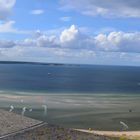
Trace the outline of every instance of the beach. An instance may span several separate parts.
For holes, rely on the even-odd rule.
[[[125,139],[136,140],[140,140],[140,131],[105,131],[91,130],[77,129],[76,128],[77,131],[89,133],[94,134],[105,136],[112,137],[116,137],[120,139]]]

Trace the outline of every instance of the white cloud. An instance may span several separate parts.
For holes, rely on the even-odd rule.
[[[7,32],[17,32],[17,29],[13,28],[13,26],[15,23],[15,21],[9,21],[5,22],[1,24],[0,25],[0,32],[4,32],[2,33]]]
[[[140,17],[140,1],[138,0],[110,0],[112,1],[106,0],[70,0],[72,1],[66,0],[60,0],[62,8],[61,6],[61,10],[62,9],[68,10],[73,9],[82,13],[83,14],[91,16],[101,15],[102,16],[111,17],[109,16],[115,17],[113,16],[122,17]]]
[[[129,32],[131,33],[124,32],[118,31],[120,32],[111,32],[108,34],[99,34],[94,36],[90,36],[86,35],[79,30],[79,28],[74,25],[73,25],[68,28],[64,29],[59,35],[48,35],[38,30],[35,32],[31,38],[27,38],[24,40],[16,41],[17,46],[28,46],[32,47],[34,46],[38,47],[55,48],[60,48],[79,49],[85,49],[94,51],[117,52],[140,52],[140,32]],[[11,21],[4,26],[5,28],[0,27],[4,31],[1,30],[2,32],[6,31],[16,32],[18,30],[13,29],[11,26],[14,22]]]
[[[38,30],[32,35],[32,37],[21,40],[11,41],[13,40],[0,40],[0,54],[2,54],[2,56],[9,57],[13,57],[14,59],[14,52],[16,57],[20,57],[22,59],[35,59],[35,61],[38,57],[42,60],[46,60],[46,59],[51,61],[55,59],[61,61],[62,59],[67,61],[72,60],[76,60],[80,61],[82,59],[83,64],[85,60],[89,61],[89,62],[97,60],[98,62],[97,58],[108,61],[111,57],[110,61],[114,61],[111,59],[117,59],[117,57],[120,61],[122,58],[124,62],[134,55],[129,55],[127,54],[132,54],[139,53],[140,51],[140,32],[132,32],[128,33],[124,32],[111,32],[108,34],[100,34],[92,36],[85,35],[84,33],[80,31],[78,27],[74,25],[73,25],[68,28],[64,29],[59,35],[48,35],[45,33]],[[136,58],[133,60],[136,62]]]
[[[70,48],[81,49],[81,47],[82,45],[82,48],[86,48],[87,46],[87,36],[80,31],[79,28],[78,28],[74,25],[73,25],[68,28],[63,30],[60,35],[60,41],[61,47],[66,47]]]
[[[14,26],[16,22],[12,20],[11,21],[9,20],[10,21],[5,21],[0,23],[0,33],[9,33],[22,34],[31,34],[32,31],[26,30],[20,30],[14,27]]]
[[[14,6],[15,6],[16,2],[16,0],[0,0],[0,33],[19,33],[17,34],[21,33],[25,33],[26,32],[27,34],[27,31],[22,31],[15,28],[14,29],[14,24],[17,23],[13,20],[9,20],[8,18],[10,15]]]
[[[59,42],[56,36],[55,35],[51,35],[49,36],[46,34],[38,30],[35,32],[33,32],[32,38],[27,38],[23,40],[17,42],[18,45],[21,46],[25,46],[30,47],[28,46],[33,47],[33,46],[40,47],[45,47],[47,48],[52,47],[56,48],[54,47],[58,47],[59,43]]]
[[[11,12],[11,11],[14,6],[16,2],[16,0],[0,0],[0,20],[4,20],[7,19],[7,18]]]
[[[78,35],[78,31],[79,32],[77,28],[76,29],[75,25],[72,25],[70,28],[66,29],[61,33],[60,38],[61,43],[65,43],[70,42],[76,39]]]
[[[58,45],[57,46],[57,41],[56,36],[49,36],[49,37],[45,35],[40,36],[37,40],[37,45],[41,47],[57,47]]]
[[[125,33],[123,32],[112,32],[107,35],[103,34],[99,34],[99,35],[95,37],[95,43],[96,47],[102,50],[107,51],[111,51],[128,52],[140,52],[140,32]]]
[[[65,16],[66,17],[61,17],[60,20],[66,22],[70,21],[71,19],[71,17]]]
[[[40,15],[44,13],[44,10],[40,9],[35,9],[37,10],[33,10],[32,9],[31,14],[36,15]]]
[[[79,28],[74,25],[73,25],[68,28],[64,29],[59,35],[53,34],[55,35],[48,35],[38,30],[35,32],[31,38],[27,38],[24,40],[16,41],[16,45],[19,46],[28,46],[32,47],[34,46],[38,47],[55,48],[60,48],[79,49],[85,49],[95,51],[115,52],[140,52],[140,32],[129,32],[131,33],[124,32],[118,31],[120,32],[111,32],[108,34],[100,34],[93,36],[86,35],[79,30]],[[16,30],[12,29],[10,25],[12,24],[13,22],[10,23],[6,25],[4,29],[3,27],[3,32],[10,31],[15,31],[16,33]],[[1,30],[1,25],[0,28]]]

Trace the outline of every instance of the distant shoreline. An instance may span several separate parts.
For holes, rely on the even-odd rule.
[[[30,62],[26,61],[0,61],[0,64],[22,64],[37,65],[41,65],[56,66],[86,66],[84,65],[91,66],[102,66],[100,67],[104,66],[103,67],[105,66],[110,67],[114,66],[112,67],[140,67],[140,66],[132,65],[110,65],[96,64],[82,64],[74,63],[76,64],[70,63],[61,63],[57,62],[59,63],[55,62],[54,63],[52,62],[53,63],[49,62],[32,62],[28,61]]]
[[[0,61],[0,64],[23,64],[36,65],[42,65],[55,66],[77,66],[86,65],[84,64],[71,64],[67,63],[69,64],[63,63],[56,63],[42,62],[32,62],[28,61],[30,62],[26,61]]]

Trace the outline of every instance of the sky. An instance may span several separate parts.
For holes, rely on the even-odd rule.
[[[140,66],[140,0],[0,0],[0,61],[22,61],[56,63],[85,64],[112,65],[125,65]]]

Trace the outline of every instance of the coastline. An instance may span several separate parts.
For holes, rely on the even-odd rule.
[[[134,140],[140,140],[140,131],[107,131],[93,130],[79,129],[74,129],[81,132],[84,132],[92,134],[103,135],[101,136],[115,137],[122,138],[120,137],[128,138]]]

